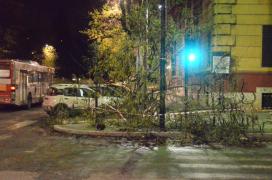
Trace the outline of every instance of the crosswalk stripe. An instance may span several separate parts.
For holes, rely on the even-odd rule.
[[[270,176],[268,175],[260,174],[236,173],[229,174],[223,173],[182,173],[183,178],[190,179],[240,179],[238,180],[245,179],[260,179],[264,180],[267,179],[271,179],[271,174]]]
[[[179,164],[179,167],[184,168],[203,168],[208,169],[206,168],[213,169],[271,169],[272,171],[272,165],[244,165],[238,164],[240,165],[228,164],[190,164],[183,163]]]
[[[272,159],[271,157],[267,157],[255,158],[254,159],[249,157],[240,157],[236,159],[235,158],[227,157],[221,156],[223,157],[214,157],[206,156],[208,157],[200,156],[182,156],[178,157],[175,157],[176,160],[180,160],[195,161],[212,161],[221,162],[219,161],[226,162],[232,162],[230,161],[235,160],[241,162],[271,162],[271,166],[272,164]]]

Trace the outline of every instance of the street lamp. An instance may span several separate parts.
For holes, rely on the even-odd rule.
[[[43,55],[44,57],[43,64],[50,67],[55,67],[55,62],[57,58],[57,54],[56,50],[53,46],[46,44],[45,45],[43,48]]]
[[[160,10],[162,9],[162,5],[160,3],[158,6],[159,11]]]

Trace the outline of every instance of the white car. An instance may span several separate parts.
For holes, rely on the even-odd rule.
[[[66,109],[64,110],[77,109],[81,109],[94,108],[95,106],[95,98],[96,94],[95,90],[86,85],[66,84],[55,84],[50,87],[47,94],[44,98],[43,105],[43,109],[48,113],[50,113],[56,109],[61,108],[59,107]],[[108,104],[119,98],[108,96],[98,96],[97,98],[98,102],[98,106],[102,105],[103,104]]]

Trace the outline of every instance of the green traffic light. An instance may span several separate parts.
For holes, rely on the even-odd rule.
[[[194,53],[190,53],[188,57],[188,59],[190,62],[194,62],[196,59],[196,55]]]

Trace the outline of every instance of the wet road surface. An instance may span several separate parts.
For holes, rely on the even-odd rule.
[[[245,149],[243,148],[229,148],[213,149],[205,146],[195,147],[185,146],[187,147],[161,146],[145,147],[136,142],[129,142],[125,140],[99,139],[95,139],[64,136],[52,132],[44,126],[47,115],[43,112],[41,108],[37,107],[29,111],[21,108],[16,108],[11,110],[5,109],[0,109],[0,180],[19,179],[49,179],[47,180],[56,179],[64,180],[75,179],[114,179],[118,180],[135,179],[208,179],[272,179],[272,144],[268,144],[266,147]]]

